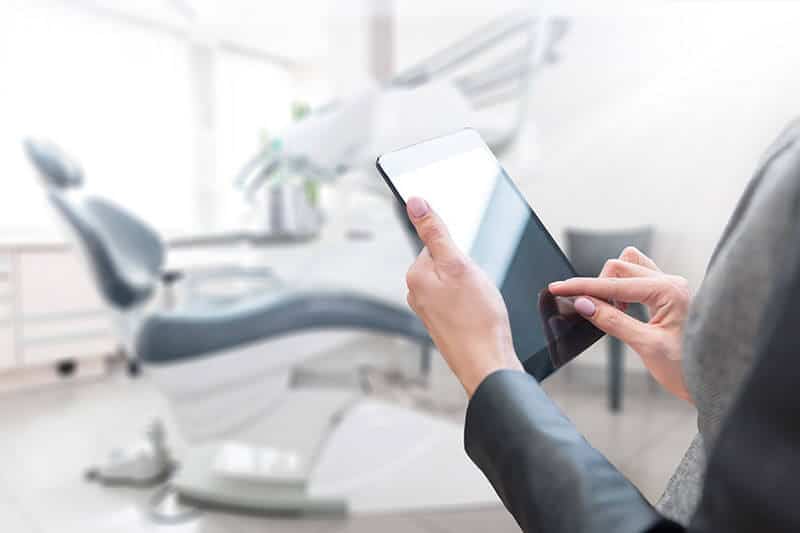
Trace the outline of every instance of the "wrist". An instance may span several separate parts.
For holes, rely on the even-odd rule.
[[[511,353],[489,358],[481,364],[474,366],[471,372],[465,373],[460,380],[466,392],[468,398],[472,398],[473,394],[484,380],[494,373],[501,370],[524,371],[524,370],[515,352]]]

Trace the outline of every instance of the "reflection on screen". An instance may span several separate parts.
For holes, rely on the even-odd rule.
[[[560,298],[556,300],[545,290],[549,282],[569,278],[574,272],[488,148],[480,147],[391,178],[400,196],[405,200],[415,196],[425,199],[444,221],[458,247],[470,256],[494,280],[501,292],[508,308],[516,350],[529,372],[541,379],[576,355],[602,335],[573,311],[571,301]]]

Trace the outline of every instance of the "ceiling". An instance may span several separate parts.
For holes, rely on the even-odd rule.
[[[304,63],[323,57],[327,42],[327,21],[333,2],[329,0],[294,0],[283,2],[242,0],[63,0],[68,3],[105,15],[202,40],[224,44],[287,62]],[[357,17],[363,14],[364,0],[340,0],[335,2],[339,15]]]

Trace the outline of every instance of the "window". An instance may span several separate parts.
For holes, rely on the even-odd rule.
[[[204,204],[199,204],[209,192],[217,213],[241,201],[231,186],[235,173],[259,147],[261,131],[275,135],[289,122],[293,88],[289,73],[280,66],[223,50],[211,53],[211,76],[198,76],[195,50],[188,39],[181,34],[105,13],[96,13],[81,3],[40,0],[25,2],[0,2],[0,232],[54,228],[51,211],[33,170],[23,152],[21,142],[27,136],[50,138],[81,163],[86,173],[87,187],[128,207],[163,231],[193,229]],[[214,119],[210,142],[199,141],[204,104]],[[208,101],[197,99],[204,83],[212,84]],[[213,168],[208,173],[196,170],[208,160]]]
[[[21,147],[21,140],[29,135],[51,138],[82,163],[92,189],[116,199],[155,222],[169,225],[186,223],[191,211],[186,190],[190,185],[192,162],[192,126],[189,67],[186,46],[179,38],[100,16],[66,3],[0,3],[0,176],[0,227],[7,229],[44,226],[50,213]]]

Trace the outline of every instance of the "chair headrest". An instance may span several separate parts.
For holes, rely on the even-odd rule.
[[[23,141],[24,148],[31,162],[40,174],[46,185],[53,188],[59,189],[80,188],[84,182],[83,170],[77,162],[68,156],[55,144],[47,140],[30,138]]]

